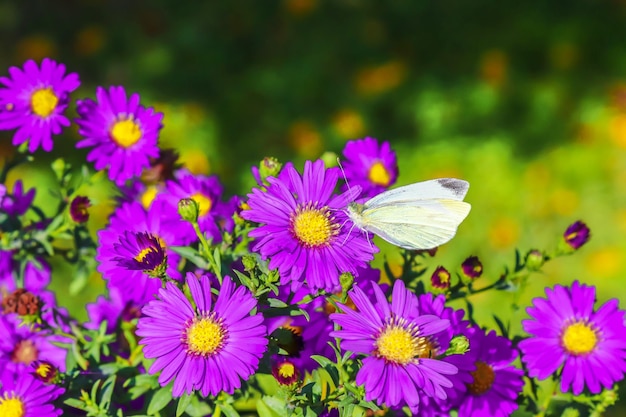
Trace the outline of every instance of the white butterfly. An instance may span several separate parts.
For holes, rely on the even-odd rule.
[[[470,187],[467,181],[451,178],[442,178],[412,184],[387,191],[372,198],[363,204],[350,203],[347,208],[347,215],[358,228],[366,232],[372,232],[387,241],[397,246],[411,250],[421,250],[434,248],[449,241],[455,234],[459,225],[466,217],[470,210],[471,204],[462,201]]]

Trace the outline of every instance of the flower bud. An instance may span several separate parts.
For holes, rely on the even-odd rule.
[[[436,268],[431,277],[431,283],[433,287],[442,290],[446,290],[450,288],[451,284],[451,276],[448,270],[442,266]]]
[[[525,261],[525,265],[528,270],[533,271],[539,271],[545,262],[546,258],[544,254],[540,250],[536,249],[532,249],[526,254]]]
[[[470,346],[469,339],[465,336],[460,335],[453,337],[450,343],[448,350],[446,351],[446,355],[459,354],[464,354],[470,350]]]
[[[178,212],[182,219],[191,223],[196,223],[198,218],[199,208],[198,203],[194,199],[190,198],[184,198],[178,201]]]
[[[77,223],[85,223],[89,219],[89,215],[88,208],[92,206],[92,205],[88,197],[84,196],[77,196],[71,201],[69,210],[72,220]]]
[[[276,177],[279,173],[282,168],[282,164],[274,157],[266,157],[259,163],[259,173],[263,181],[269,176]]]
[[[31,373],[35,378],[47,384],[55,384],[61,381],[61,376],[58,369],[48,361],[37,360],[32,363],[32,367],[35,369]]]
[[[245,271],[251,271],[256,267],[257,263],[256,258],[252,255],[245,255],[242,257],[242,261],[244,268]]]
[[[300,374],[295,364],[286,358],[277,360],[272,366],[272,374],[281,385],[291,385],[295,383],[299,380]]]
[[[470,256],[462,263],[461,267],[463,275],[468,278],[472,280],[479,278],[483,272],[483,266],[478,257],[476,256]]]
[[[576,221],[567,228],[563,235],[564,240],[566,244],[570,247],[575,250],[579,249],[582,246],[589,240],[590,236],[590,230],[584,222],[580,221]]]

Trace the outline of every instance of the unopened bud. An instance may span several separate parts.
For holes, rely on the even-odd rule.
[[[191,223],[196,223],[198,219],[199,209],[198,203],[194,199],[190,198],[184,198],[178,201],[178,212],[182,219],[187,221]]]

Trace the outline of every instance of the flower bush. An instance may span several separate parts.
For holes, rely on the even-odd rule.
[[[0,174],[0,285],[2,300],[0,355],[0,416],[219,416],[418,415],[423,416],[598,415],[616,402],[617,385],[626,373],[626,324],[616,299],[596,304],[595,287],[576,281],[570,286],[556,285],[526,308],[529,317],[516,326],[501,319],[502,311],[493,311],[494,322],[479,322],[473,315],[482,293],[523,292],[530,276],[554,258],[576,254],[592,236],[583,220],[564,227],[552,250],[517,251],[514,261],[495,280],[482,275],[487,262],[469,251],[460,265],[440,265],[430,272],[426,262],[437,255],[437,248],[397,249],[402,261],[399,267],[382,259],[381,271],[372,265],[379,252],[374,236],[355,227],[347,213],[347,205],[379,195],[394,185],[400,173],[391,144],[368,137],[346,143],[342,165],[332,156],[305,162],[303,170],[267,157],[249,171],[257,185],[246,195],[226,197],[218,177],[196,175],[178,163],[176,150],[158,148],[163,115],[145,104],[137,92],[128,96],[123,86],[98,87],[95,100],[69,97],[79,86],[78,74],[66,74],[64,65],[47,59],[10,68],[8,77],[0,77],[0,129],[14,131],[15,158],[5,161]],[[50,198],[53,214],[33,204],[36,189],[25,190],[21,180],[7,188],[7,175],[19,165],[32,162],[38,149],[54,152],[54,138],[70,125],[67,108],[76,109],[77,148],[91,147],[86,160],[94,163],[95,172],[86,165],[77,170],[60,156],[50,166],[59,187]],[[86,305],[86,321],[56,304],[56,298],[69,295],[49,291],[53,268],[62,262],[76,273],[65,282],[71,294],[79,294],[88,277],[97,272],[106,283],[107,294]],[[81,193],[81,186],[105,175],[118,196],[106,226],[92,234],[85,223],[98,202]]]

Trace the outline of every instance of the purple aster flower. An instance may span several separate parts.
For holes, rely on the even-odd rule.
[[[590,229],[583,221],[577,221],[568,227],[564,233],[563,237],[567,245],[576,250],[583,246],[590,238]]]
[[[26,61],[22,69],[15,67],[9,68],[10,77],[0,77],[0,83],[5,87],[0,89],[0,130],[6,130],[17,129],[13,137],[13,145],[17,146],[28,141],[28,150],[33,154],[40,146],[45,152],[50,152],[53,147],[52,135],[61,134],[62,128],[70,125],[70,121],[64,114],[70,100],[68,95],[80,85],[79,76],[75,73],[65,74],[65,66],[45,57],[39,68],[33,60]]]
[[[534,298],[532,307],[526,309],[531,318],[522,321],[523,329],[532,336],[520,342],[519,346],[522,352],[522,359],[528,368],[529,376],[544,379],[556,373],[561,366],[561,389],[564,393],[571,388],[576,396],[581,393],[585,386],[594,394],[600,393],[602,387],[611,388],[614,383],[623,379],[626,368],[626,326],[624,322],[624,311],[618,309],[618,299],[611,299],[594,312],[595,287],[585,285],[575,281],[570,288],[557,285],[552,289],[546,288],[546,298]]]
[[[398,176],[398,169],[395,152],[392,151],[389,142],[384,142],[379,145],[378,141],[373,138],[367,137],[363,139],[350,141],[346,145],[343,151],[346,160],[342,162],[348,186],[352,186],[359,185],[362,189],[361,197],[372,197],[384,191],[394,184]]]
[[[36,293],[45,288],[51,282],[51,269],[49,264],[42,258],[35,258],[35,260],[27,262],[23,274],[23,282],[22,287],[29,291]],[[10,292],[17,289],[17,273],[20,266],[18,262],[13,259],[13,252],[0,250],[0,287]]]
[[[16,314],[9,314],[0,316],[0,332],[3,336],[0,340],[0,373],[11,373],[19,376],[29,370],[32,363],[38,360],[45,360],[53,364],[64,372],[65,364],[66,350],[51,343],[54,341],[59,341],[68,342],[68,339],[53,335],[46,331],[36,331],[27,326],[20,326],[21,320]]]
[[[258,239],[252,250],[259,251],[264,259],[270,258],[269,269],[279,269],[282,284],[291,283],[296,289],[304,278],[309,287],[314,290],[321,289],[332,291],[339,283],[340,273],[349,272],[357,276],[359,267],[364,267],[368,261],[372,260],[377,248],[370,243],[362,233],[351,233],[346,225],[347,217],[343,210],[349,202],[353,201],[359,191],[358,187],[336,196],[332,195],[338,179],[339,173],[337,169],[325,169],[323,161],[306,162],[303,175],[299,175],[291,163],[284,167],[280,177],[267,177],[269,184],[266,190],[256,189],[249,195],[248,205],[250,209],[242,211],[241,215],[244,219],[263,224],[248,234]]]
[[[119,243],[114,243],[113,248],[120,256],[112,258],[119,266],[130,270],[141,271],[153,278],[163,277],[167,267],[167,258],[166,249],[160,239],[155,235],[145,232],[133,232],[125,231],[123,235],[119,238]]]
[[[451,321],[429,314],[420,314],[418,297],[406,289],[402,281],[398,280],[394,284],[391,303],[388,302],[383,292],[377,284],[372,283],[376,300],[374,304],[357,285],[349,294],[359,311],[354,311],[347,306],[340,304],[343,314],[334,313],[329,317],[341,326],[341,330],[332,332],[331,336],[341,338],[341,349],[366,355],[356,377],[357,384],[364,385],[366,401],[376,400],[378,404],[394,408],[406,404],[416,414],[420,404],[421,397],[425,396],[443,399],[447,398],[446,388],[454,386],[448,377],[457,373],[458,368],[450,363],[431,357],[433,351],[432,338],[435,334],[448,330]]]
[[[168,276],[174,279],[180,279],[182,274],[176,269],[181,256],[167,248],[184,243],[185,239],[176,228],[170,227],[165,223],[166,209],[162,204],[153,204],[147,212],[138,201],[124,204],[116,210],[107,227],[98,232],[99,245],[97,249],[96,258],[99,264],[97,269],[108,282],[109,288],[118,287],[129,299],[137,301],[144,300],[154,294],[161,286],[160,280],[152,278],[141,270],[132,270],[119,265],[120,251],[120,237],[125,237],[127,232],[148,233],[157,238],[160,246],[165,249],[168,266],[166,272]]]
[[[470,256],[464,260],[461,266],[461,269],[464,276],[472,280],[479,278],[483,272],[483,266],[481,262],[477,256]]]
[[[62,415],[62,410],[55,408],[52,402],[64,393],[64,389],[55,385],[48,385],[27,373],[16,376],[6,373],[0,375],[0,416],[7,416],[32,417],[54,417]]]
[[[124,87],[118,86],[112,86],[107,90],[99,86],[96,91],[97,102],[89,98],[77,101],[77,111],[80,117],[76,121],[79,127],[79,134],[85,138],[76,144],[77,148],[93,147],[87,156],[87,160],[91,162],[95,161],[94,166],[96,170],[102,170],[107,167],[109,171],[109,178],[118,185],[122,185],[126,180],[140,176],[144,168],[150,167],[150,158],[156,158],[160,155],[157,144],[163,113],[157,113],[151,108],[146,108],[139,104],[140,98],[137,93],[132,94],[128,100]]]
[[[204,276],[199,279],[189,272],[186,277],[195,308],[176,285],[168,282],[165,289],[159,289],[159,299],[150,302],[141,310],[146,317],[139,318],[136,334],[141,337],[145,356],[156,359],[150,368],[149,373],[161,372],[159,382],[163,387],[173,380],[173,395],[177,396],[197,390],[204,396],[216,395],[222,391],[231,394],[241,386],[241,379],[246,380],[255,372],[268,344],[262,314],[249,314],[257,305],[256,298],[244,287],[237,287],[229,277],[225,277],[217,299],[213,300],[209,278]]]
[[[476,368],[471,372],[472,382],[468,384],[464,395],[455,402],[459,410],[458,417],[470,417],[478,415],[482,416],[507,417],[518,408],[517,399],[524,385],[523,376],[523,371],[511,365],[518,355],[507,338],[497,335],[493,330],[486,334],[483,330],[477,327],[473,327],[466,332],[470,345],[470,350],[465,356],[472,361]]]
[[[295,383],[300,380],[300,372],[297,366],[293,361],[288,358],[284,356],[280,356],[276,355],[276,356],[272,358],[272,365],[271,370],[272,374],[280,385],[290,385]]]
[[[217,176],[213,176],[195,175],[186,170],[180,170],[175,173],[176,181],[167,181],[164,192],[159,194],[157,201],[164,203],[172,215],[168,220],[176,224],[177,227],[184,231],[184,235],[192,239],[184,243],[190,243],[198,239],[190,222],[181,219],[178,213],[178,204],[181,199],[192,198],[198,205],[198,223],[200,230],[210,237],[215,242],[221,240],[221,233],[217,224],[218,218],[222,213],[223,206],[220,200],[223,190]]]
[[[36,190],[33,188],[29,189],[28,192],[24,193],[23,184],[21,180],[17,180],[14,184],[12,193],[7,193],[2,200],[1,210],[12,216],[20,216],[26,213],[26,212],[30,207],[34,199]]]
[[[89,219],[89,215],[88,208],[92,205],[88,197],[84,196],[77,196],[71,200],[69,209],[70,215],[73,221],[77,223],[85,223]]]
[[[99,296],[94,303],[90,303],[85,306],[90,320],[85,325],[86,328],[97,330],[105,319],[107,323],[107,333],[113,333],[116,329],[120,321],[127,322],[140,317],[140,307],[153,298],[152,296],[138,302],[127,298],[125,293],[114,287],[109,288],[109,297]]]

